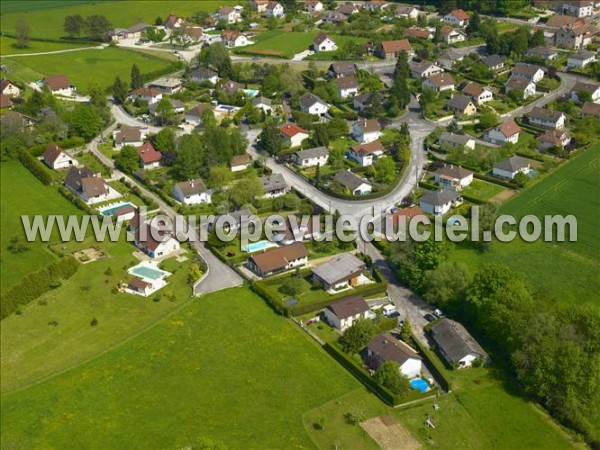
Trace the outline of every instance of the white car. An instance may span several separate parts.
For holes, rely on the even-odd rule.
[[[389,305],[385,305],[382,309],[382,314],[386,317],[391,317],[395,312],[396,314],[396,309],[395,305],[387,304]]]
[[[443,312],[439,309],[435,309],[434,311],[434,315],[438,317],[439,318],[443,318],[444,316]]]

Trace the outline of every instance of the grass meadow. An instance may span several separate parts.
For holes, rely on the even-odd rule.
[[[104,89],[110,87],[117,75],[127,82],[130,78],[132,64],[137,64],[143,75],[149,73],[164,69],[173,62],[150,53],[110,47],[103,49],[90,49],[70,53],[15,57],[3,60],[3,63],[11,69],[11,79],[24,82],[30,82],[42,79],[44,76],[64,73],[68,75],[70,81],[79,91],[85,93],[94,83]]]
[[[112,351],[43,383],[2,397],[2,441],[4,446],[16,445],[31,448],[181,448],[202,437],[222,442],[230,448],[314,448],[313,444],[303,426],[302,414],[361,387],[353,378],[300,330],[267,307],[262,300],[245,287],[213,293],[193,301],[184,308],[139,336]],[[101,332],[101,321],[94,332]]]
[[[27,53],[32,53],[56,51],[86,47],[96,45],[92,43],[83,43],[81,44],[64,42],[66,43],[41,41],[30,41],[29,47],[23,49],[15,47],[16,41],[13,37],[1,36],[0,39],[0,54],[5,55]]]
[[[474,270],[482,264],[495,262],[508,265],[526,275],[537,289],[548,298],[565,304],[581,302],[592,302],[600,305],[600,278],[597,273],[600,256],[600,146],[596,145],[582,152],[538,183],[528,188],[505,203],[501,209],[501,213],[514,215],[518,218],[531,213],[541,218],[545,215],[576,215],[578,229],[577,242],[551,243],[540,242],[528,243],[521,240],[516,240],[510,243],[494,243],[488,253],[482,254],[464,248],[454,251],[451,255],[451,259],[464,262]]]

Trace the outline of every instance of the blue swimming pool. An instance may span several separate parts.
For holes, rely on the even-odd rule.
[[[144,265],[140,265],[131,269],[130,272],[135,275],[145,278],[155,280],[159,279],[164,276],[166,272]]]
[[[260,241],[243,246],[242,249],[245,252],[250,253],[263,250],[277,246],[277,244],[267,240],[264,240]]]
[[[105,209],[101,209],[101,214],[105,216],[116,216],[119,210],[120,210],[134,206],[132,203],[126,202],[128,203],[122,203]]]
[[[248,95],[252,97],[254,97],[258,95],[259,91],[260,90],[252,89],[245,89],[244,92]]]
[[[412,389],[418,390],[424,393],[428,391],[429,387],[429,383],[425,379],[417,378],[418,379],[414,379],[409,382]]]

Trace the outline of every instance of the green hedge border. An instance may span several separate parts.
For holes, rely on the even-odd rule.
[[[428,369],[432,374],[442,389],[447,392],[450,392],[452,388],[452,383],[446,372],[446,368],[441,363],[435,354],[434,354],[417,339],[413,335],[412,342],[415,346],[421,355],[423,355],[425,363]]]

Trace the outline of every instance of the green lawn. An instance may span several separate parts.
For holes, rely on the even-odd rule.
[[[138,337],[90,362],[33,387],[2,396],[2,446],[18,445],[29,448],[181,448],[201,438],[220,441],[230,448],[314,448],[313,443],[303,425],[302,414],[352,391],[364,392],[358,383],[299,329],[270,310],[261,299],[244,287],[222,291],[198,299]],[[101,332],[101,320],[99,326],[89,333]]]
[[[21,215],[38,215],[61,214],[66,216],[72,214],[80,215],[80,211],[57,192],[56,188],[44,185],[17,161],[12,161],[0,163],[1,177],[1,184],[0,195],[2,199],[2,205],[0,217],[1,229],[1,260],[0,271],[2,290],[6,290],[18,283],[23,276],[27,274],[45,267],[56,259],[45,243],[39,241],[27,244],[28,251],[20,253],[13,253],[7,249],[11,239],[18,236],[24,239],[25,235],[22,226]],[[52,236],[57,239],[58,234]]]
[[[79,44],[64,42],[66,43],[38,41],[30,41],[28,48],[17,48],[15,45],[17,39],[5,36],[0,36],[0,54],[5,55],[25,53],[31,53],[55,51],[92,46],[97,45],[93,43],[87,43]]]
[[[540,217],[547,214],[573,215],[577,218],[578,234],[578,242],[550,243],[539,242],[529,243],[518,240],[508,243],[494,243],[490,251],[484,254],[466,249],[455,250],[451,255],[451,259],[464,262],[476,270],[481,264],[495,262],[509,265],[526,275],[537,289],[541,289],[551,302],[553,298],[562,303],[589,302],[600,304],[600,279],[598,272],[600,249],[600,178],[599,174],[600,162],[600,146],[596,145],[580,154],[535,185],[527,188],[504,204],[501,209],[502,213],[511,214],[521,217],[528,214],[533,214]]]
[[[463,194],[476,198],[483,201],[488,201],[492,198],[505,190],[502,186],[484,181],[478,179],[474,179],[472,183],[468,187],[463,190]]]
[[[276,30],[265,33],[252,38],[255,44],[235,50],[237,53],[254,54],[264,56],[270,56],[286,58],[291,58],[297,53],[301,52],[308,49],[318,32],[289,32],[281,30]]]
[[[160,1],[88,1],[84,2],[80,1],[35,1],[31,0],[25,1],[8,0],[2,2],[1,28],[6,33],[14,34],[16,22],[23,17],[31,28],[31,37],[39,37],[47,39],[58,39],[64,36],[63,25],[65,17],[69,15],[80,14],[83,18],[96,14],[102,14],[116,27],[126,28],[141,22],[153,24],[158,15],[164,19],[171,13],[185,17],[201,11],[214,12],[221,6],[234,6],[237,2],[230,0],[206,0],[198,1],[172,0],[168,2]]]
[[[11,77],[17,81],[28,82],[39,80],[48,75],[66,73],[70,81],[81,92],[85,92],[94,84],[104,88],[111,86],[116,76],[120,76],[124,80],[129,80],[132,65],[136,63],[143,75],[167,68],[173,63],[166,59],[148,53],[118,48],[107,48],[101,50],[95,49],[85,50],[64,54],[57,54],[16,57],[2,60],[4,64],[11,69]]]

